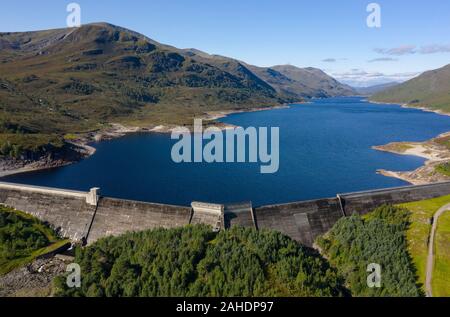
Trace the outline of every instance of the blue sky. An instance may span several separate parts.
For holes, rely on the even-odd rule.
[[[71,1],[81,4],[83,24],[102,21],[126,27],[144,34],[160,42],[183,48],[196,48],[207,52],[236,58],[255,65],[264,66],[287,64],[303,67],[309,66],[321,68],[341,80],[357,85],[374,84],[394,80],[405,80],[418,73],[450,64],[450,1],[444,0],[280,0],[135,0],[79,0],[75,1],[55,0],[32,1],[28,0],[4,0],[1,5],[0,18],[0,31],[22,31],[66,27],[66,7]],[[381,28],[368,28],[366,22],[367,15],[366,8],[371,1],[381,5]]]

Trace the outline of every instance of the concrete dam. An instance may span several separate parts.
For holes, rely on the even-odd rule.
[[[193,224],[208,224],[216,231],[229,229],[234,226],[252,227],[259,230],[264,229],[276,230],[308,246],[312,246],[315,239],[326,232],[342,217],[349,216],[354,213],[365,214],[384,204],[397,204],[434,198],[450,194],[450,182],[426,185],[410,186],[337,195],[338,197],[259,207],[254,208],[251,203],[244,203],[223,205],[195,202],[189,207],[150,203],[103,197],[99,193],[99,188],[94,188],[89,192],[74,191],[6,183],[0,183],[0,204],[28,213],[49,224],[62,236],[69,238],[75,242],[90,244],[103,237],[115,236],[132,231],[139,231],[157,228],[173,228]]]

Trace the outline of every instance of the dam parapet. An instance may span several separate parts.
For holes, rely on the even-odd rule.
[[[259,207],[254,208],[251,203],[226,204],[228,205],[194,202],[190,207],[168,205],[102,197],[96,187],[88,192],[74,191],[6,183],[0,183],[0,204],[28,213],[49,224],[62,236],[69,238],[75,242],[92,243],[104,237],[115,236],[128,232],[160,228],[174,228],[194,224],[208,224],[215,230],[224,230],[237,226],[276,230],[308,246],[312,246],[316,238],[330,230],[339,219],[354,213],[365,214],[384,204],[397,204],[434,198],[450,194],[450,182],[404,187],[343,194],[330,198]]]

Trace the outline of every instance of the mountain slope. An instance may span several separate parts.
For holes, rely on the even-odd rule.
[[[268,83],[284,96],[296,100],[306,98],[325,98],[330,97],[355,95],[356,93],[352,88],[339,82],[322,71],[315,68],[300,68],[289,65],[281,65],[268,68],[264,68],[248,65],[248,68]]]
[[[260,67],[252,65],[239,61],[244,66],[258,77],[263,80],[277,91],[283,99],[287,99],[291,102],[302,101],[309,98],[320,98],[355,95],[356,93],[351,87],[341,83],[336,80],[319,69],[313,68],[299,68],[294,66],[288,65],[268,67]],[[218,55],[213,55],[194,49],[181,50],[184,53],[199,58],[206,63],[211,63],[219,68],[230,63],[234,63],[239,62],[236,60]]]
[[[395,82],[391,82],[389,83],[382,84],[366,87],[353,87],[353,88],[358,94],[366,96],[369,96],[385,90],[396,86],[400,84],[401,83]]]
[[[371,100],[379,102],[386,102],[408,104],[409,106],[420,107],[424,107],[436,111],[440,111],[450,113],[450,64],[442,68],[426,72],[419,76],[395,87],[385,90],[376,94],[371,97]]]

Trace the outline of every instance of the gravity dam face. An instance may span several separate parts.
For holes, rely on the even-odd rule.
[[[397,204],[434,198],[450,194],[450,182],[429,185],[411,186],[338,195],[337,197],[254,208],[251,203],[245,203],[222,205],[194,202],[190,207],[159,204],[117,199],[99,196],[96,187],[89,192],[72,191],[50,188],[4,183],[0,183],[0,204],[23,211],[36,217],[52,226],[59,234],[76,242],[91,243],[103,237],[120,235],[132,231],[139,231],[157,228],[174,228],[191,224],[208,224],[215,230],[224,230],[236,226],[276,230],[310,247],[317,237],[325,233],[342,217],[349,216],[354,213],[364,214],[383,204]]]

